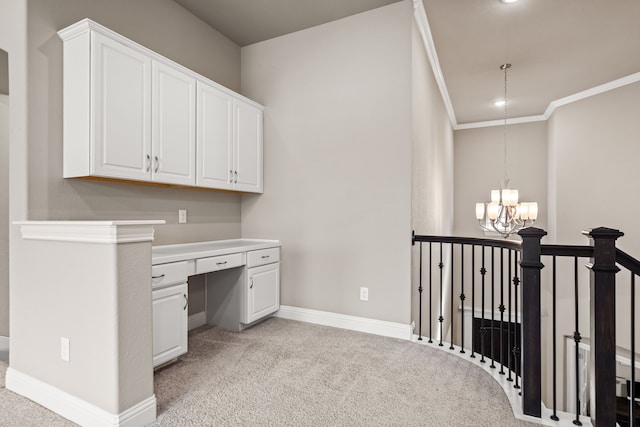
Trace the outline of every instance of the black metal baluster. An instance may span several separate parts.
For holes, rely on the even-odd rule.
[[[508,366],[508,374],[507,381],[512,382],[513,380],[512,376],[513,366],[514,368],[512,346],[513,344],[511,338],[511,319],[515,318],[512,311],[512,294],[511,290],[512,270],[512,255],[514,252],[513,250],[509,250],[508,257],[508,280],[507,284],[508,290],[508,316],[509,320],[508,327],[507,348]]]
[[[480,330],[481,338],[481,358],[480,362],[485,363],[484,355],[485,353],[485,337],[486,333],[485,324],[485,277],[486,273],[485,262],[485,247],[482,247],[482,266],[480,272],[482,277],[481,288],[481,326]]]
[[[432,279],[433,275],[432,270],[433,263],[432,258],[432,242],[429,242],[429,338],[428,343],[433,343],[432,338],[433,334],[432,331],[433,321],[432,323],[433,318],[432,313],[432,301],[433,297],[432,290]]]
[[[475,269],[476,245],[472,245],[471,252],[471,256],[472,264],[471,268],[472,272],[472,289],[471,294],[472,292],[471,316],[471,320],[472,328],[471,333],[472,337],[471,349],[471,353],[470,357],[475,358],[476,337],[475,330],[473,325],[475,314]]]
[[[500,369],[499,373],[503,375],[505,374],[504,367],[505,360],[503,359],[504,355],[504,313],[505,309],[504,302],[504,250],[502,247],[500,250],[500,303],[499,307],[500,315],[500,332],[499,337],[500,341],[499,352],[501,360],[500,363]]]
[[[451,283],[450,306],[450,345],[449,349],[454,350],[453,342],[454,336],[453,337],[454,331],[454,298],[453,300],[454,292],[454,245],[455,244],[451,243],[451,254],[450,265]]]
[[[495,316],[495,253],[494,248],[492,245],[491,250],[491,324],[490,335],[491,361],[490,368],[495,368],[495,356],[494,352],[495,344],[494,346]]]
[[[635,427],[635,406],[636,408],[635,399],[635,361],[635,274],[631,272],[631,299],[630,303],[631,307],[631,365],[630,394],[630,404],[629,402],[630,410],[630,427]]]
[[[557,335],[556,298],[557,293],[556,268],[556,256],[553,256],[552,261],[552,361],[553,393],[553,413],[550,418],[555,421],[559,421],[559,417],[557,415],[557,341]]]
[[[440,243],[440,261],[438,265],[440,270],[440,279],[439,283],[440,287],[439,302],[439,310],[440,314],[438,319],[440,324],[440,339],[439,346],[443,346],[443,323],[444,319],[442,310],[443,308],[443,266],[444,268],[443,259],[443,243]]]
[[[516,251],[515,258],[515,263],[516,267],[514,276],[513,280],[514,290],[514,301],[515,305],[514,310],[517,316],[518,310],[518,287],[520,283],[518,272],[519,271],[518,264],[518,254]],[[515,371],[520,372],[520,368],[521,364],[520,355],[521,343],[516,340],[515,341],[513,349],[514,365]],[[514,389],[520,389],[519,380],[519,375],[515,375],[515,380]]]
[[[421,332],[422,328],[422,295],[423,291],[422,280],[422,275],[423,261],[422,256],[423,242],[420,242],[419,249],[419,286],[418,290],[419,294],[419,320],[418,327],[419,335],[418,340],[422,342],[422,336]]]
[[[575,382],[576,404],[576,417],[572,424],[580,426],[583,425],[579,419],[580,415],[580,401],[579,392],[580,388],[579,367],[579,344],[581,340],[581,336],[579,330],[579,300],[578,279],[578,258],[574,256],[574,298],[575,320],[575,329],[573,338],[575,342]]]
[[[460,353],[465,354],[464,345],[464,302],[466,298],[464,291],[464,251],[465,245],[461,243],[461,292],[460,296],[461,306],[461,312],[460,310],[461,315],[460,319],[461,329],[461,348]]]

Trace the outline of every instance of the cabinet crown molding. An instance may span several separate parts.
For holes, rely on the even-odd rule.
[[[264,110],[264,106],[238,93],[233,91],[206,77],[201,75],[178,63],[161,55],[154,51],[112,30],[88,18],[85,18],[73,24],[58,31],[58,35],[64,43],[76,37],[84,34],[90,31],[94,31],[148,56],[152,59],[166,64],[196,79],[210,84],[234,97],[239,98],[257,108]]]

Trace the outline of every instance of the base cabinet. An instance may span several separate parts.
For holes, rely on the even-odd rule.
[[[247,276],[245,306],[242,322],[247,324],[251,323],[279,310],[279,282],[279,262],[271,264],[247,269]]]
[[[188,338],[188,288],[187,283],[180,284],[152,291],[153,331],[153,366],[155,367],[176,358],[181,355],[187,352]]]
[[[268,317],[280,309],[280,245],[279,241],[235,239],[227,241],[199,242],[191,244],[183,244],[159,246],[153,249],[154,256],[163,259],[152,266],[153,356],[153,367],[169,362],[187,352],[188,328],[188,282],[190,277],[207,274],[204,296],[204,312],[207,324],[233,331],[241,331]]]

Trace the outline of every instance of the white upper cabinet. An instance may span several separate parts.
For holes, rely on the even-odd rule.
[[[63,176],[68,178],[89,176],[251,192],[262,192],[262,106],[142,46],[86,18],[58,32],[64,43],[63,77],[64,149]]]
[[[263,114],[262,109],[251,104],[238,99],[234,99],[234,178],[234,188],[239,191],[254,192],[262,193],[263,138],[262,133]]]
[[[97,175],[135,179],[145,179],[148,175],[146,158],[150,155],[151,129],[151,59],[99,34],[94,33],[93,72],[93,84],[94,102],[93,115],[95,148],[92,152],[93,174]]]
[[[262,163],[263,159],[262,148],[262,108],[244,100],[232,97],[212,86],[198,81],[198,116],[197,149],[198,164],[196,181],[198,186],[257,193],[262,193]]]
[[[152,148],[152,180],[159,182],[195,186],[195,145],[196,123],[196,83],[195,79],[173,68],[158,62],[153,61],[153,69]]]
[[[234,171],[233,166],[233,98],[229,95],[206,83],[198,82],[197,86],[198,90],[197,151],[198,163],[196,185],[204,187],[233,190]]]
[[[143,180],[149,177],[149,160],[151,152],[151,58],[98,33],[85,33],[71,39],[64,53],[64,147],[64,177],[86,176],[91,175],[126,179]]]

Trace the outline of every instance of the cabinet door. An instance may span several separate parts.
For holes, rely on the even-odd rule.
[[[94,95],[92,118],[95,126],[91,144],[91,155],[92,175],[138,180],[148,180],[150,176],[151,144],[151,59],[134,50],[94,32],[93,36],[92,69],[92,90]]]
[[[154,367],[171,360],[187,352],[188,324],[188,313],[187,309],[188,301],[188,293],[187,284],[185,283],[165,288],[152,291],[153,333],[153,365]]]
[[[152,121],[153,125],[152,140],[152,180],[158,182],[187,185],[195,185],[195,168],[196,84],[195,79],[176,69],[155,61],[153,61],[153,92]]]
[[[196,185],[204,187],[224,189],[233,189],[233,183],[235,176],[232,160],[233,153],[232,149],[233,145],[232,125],[233,121],[232,98],[223,92],[202,82],[198,82],[197,137],[197,172]]]
[[[235,171],[237,171],[237,179],[234,181],[236,190],[241,191],[262,193],[263,189],[262,183],[263,171],[263,138],[262,134],[263,126],[263,114],[262,110],[250,104],[238,99],[234,99],[234,118],[235,146],[234,155]]]
[[[272,313],[279,309],[279,290],[280,286],[279,275],[279,262],[267,265],[248,269],[247,282],[247,294],[245,312],[243,322],[248,324]]]

